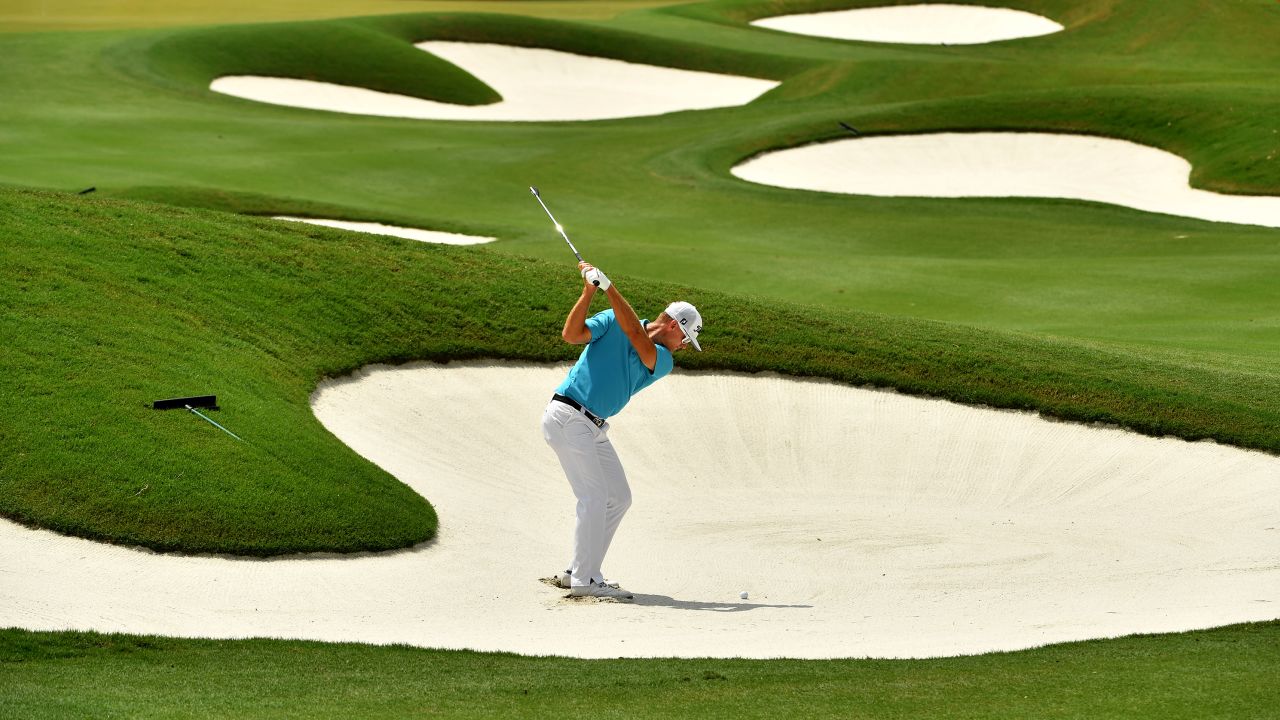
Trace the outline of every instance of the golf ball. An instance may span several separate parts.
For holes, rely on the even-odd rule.
[[[739,593],[739,597],[742,599],[748,599],[748,593],[745,589]]]

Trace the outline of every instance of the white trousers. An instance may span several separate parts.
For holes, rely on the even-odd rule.
[[[577,500],[572,562],[569,567],[572,586],[581,586],[605,580],[601,566],[617,529],[632,500],[628,483],[622,466],[607,435],[609,424],[598,427],[574,407],[552,400],[546,408],[542,420],[543,437],[556,453]]]

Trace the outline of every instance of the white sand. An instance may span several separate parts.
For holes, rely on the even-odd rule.
[[[275,219],[312,224],[358,232],[390,236],[425,242],[455,245],[473,245],[494,242],[496,238],[484,236],[476,236],[387,225],[379,223],[359,222],[284,216],[276,216]]]
[[[1176,155],[1126,141],[1087,136],[1037,133],[939,133],[932,134],[853,138],[789,149],[757,156],[733,168],[733,175],[751,182],[789,188],[864,195],[924,197],[1053,197],[1103,202],[1147,211],[1214,221],[1280,227],[1280,198],[1269,196],[1231,196],[1190,188],[1190,164]]]
[[[921,4],[778,16],[753,21],[752,25],[792,33],[848,40],[913,44],[976,44],[1051,34],[1065,29],[1059,23],[1031,13],[1011,9],[947,4]]]
[[[433,501],[441,516],[439,540],[411,551],[348,559],[300,558],[266,561],[154,555],[0,523],[0,626],[224,637],[273,636],[584,656],[907,657],[971,653],[1130,633],[1174,631],[1280,617],[1280,458],[1211,444],[1151,438],[887,393],[769,377],[678,372],[640,395],[613,423],[612,435],[630,475],[636,503],[620,531],[605,571],[638,594],[634,605],[572,602],[536,580],[565,566],[572,530],[573,496],[539,430],[540,413],[565,368],[484,363],[376,368],[324,386],[312,400],[317,417],[337,436]]]
[[[245,99],[288,106],[355,114],[425,119],[489,121],[575,121],[658,115],[672,112],[744,105],[779,84],[771,81],[631,63],[606,58],[582,56],[553,50],[478,43],[427,41],[416,46],[461,67],[502,95],[501,102],[480,106],[455,105],[329,83],[257,76],[225,76],[212,81],[211,90]]]

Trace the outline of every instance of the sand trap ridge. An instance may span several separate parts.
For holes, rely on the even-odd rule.
[[[1039,133],[939,133],[933,134],[852,138],[763,154],[732,168],[734,176],[757,183],[789,188],[879,196],[931,197],[1053,197],[1110,203],[1147,211],[1214,221],[1280,227],[1280,198],[1268,196],[1229,196],[1190,188],[1190,163],[1173,154],[1125,141],[1096,137]]]
[[[378,223],[343,221],[338,220],[279,216],[274,219],[312,224],[371,234],[384,235],[425,242],[456,245],[472,245],[493,242],[496,238],[481,236],[476,236],[388,225]]]
[[[970,653],[1129,633],[1171,631],[1280,617],[1280,532],[1273,509],[1280,505],[1280,458],[1209,444],[1156,439],[894,394],[771,377],[680,372],[645,392],[613,422],[612,435],[630,475],[635,503],[616,540],[606,571],[638,594],[634,605],[571,603],[536,579],[563,568],[572,531],[573,499],[537,422],[565,367],[474,363],[375,368],[323,386],[312,400],[317,417],[341,439],[430,499],[441,513],[440,539],[418,550],[352,559],[236,560],[164,556],[58,536],[0,521],[0,626],[85,629],[187,636],[275,636],[585,656],[907,657]],[[697,448],[673,463],[671,447]]]
[[[1063,30],[1063,26],[1039,15],[1011,9],[949,4],[922,4],[845,10],[780,16],[755,20],[752,25],[791,33],[848,40],[912,44],[976,44],[1051,34]]]
[[[355,114],[425,119],[491,121],[572,121],[647,116],[680,111],[744,105],[779,84],[771,81],[631,63],[606,58],[582,56],[553,50],[474,43],[427,41],[416,46],[455,64],[489,85],[504,98],[500,102],[482,106],[454,105],[353,87],[303,80],[254,76],[225,76],[212,81],[211,90],[250,100],[288,106]]]

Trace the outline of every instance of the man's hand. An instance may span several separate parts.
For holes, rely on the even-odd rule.
[[[579,265],[580,271],[586,283],[596,286],[602,291],[607,291],[612,284],[603,272],[586,262],[581,262]]]

